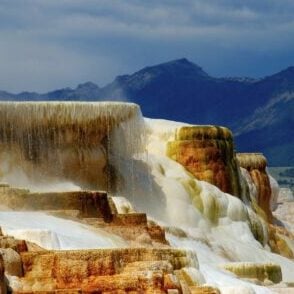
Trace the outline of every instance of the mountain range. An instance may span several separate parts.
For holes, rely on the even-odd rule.
[[[36,101],[41,100],[106,101],[104,100],[133,102],[140,104],[144,117],[161,118],[197,124],[216,124],[226,126],[232,129],[236,136],[236,150],[243,152],[264,152],[271,166],[294,166],[294,65],[277,73],[260,79],[246,78],[218,78],[210,76],[199,66],[184,58],[152,66],[147,67],[130,75],[117,76],[114,81],[104,87],[100,87],[94,83],[90,82],[78,85],[76,89],[66,88],[57,90],[42,94],[31,92],[24,92],[17,94],[13,94],[0,90],[0,100],[19,101],[31,100]]]

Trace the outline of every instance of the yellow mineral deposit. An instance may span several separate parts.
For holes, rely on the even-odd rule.
[[[229,129],[217,126],[188,126],[177,129],[174,141],[168,142],[167,155],[181,164],[186,167],[188,171],[192,173],[197,179],[206,181],[218,187],[223,191],[239,197],[241,196],[241,190],[238,169],[235,157],[232,132]]]
[[[140,126],[141,115],[140,108],[134,104],[103,102],[98,103],[68,102],[0,102],[0,158],[1,162],[0,173],[0,180],[16,186],[25,186],[34,189],[39,186],[48,186],[57,182],[70,182],[82,187],[107,190],[111,186],[109,174],[110,170],[106,163],[110,161],[114,164],[127,154],[132,154],[140,149],[142,134]],[[115,148],[115,153],[113,143],[120,144],[121,148]],[[120,142],[114,140],[119,136]]]
[[[293,236],[286,228],[278,227],[271,216],[271,210],[275,203],[278,189],[273,189],[275,183],[267,176],[265,159],[260,155],[239,155],[236,161],[232,134],[227,128],[215,126],[193,126],[177,122],[143,118],[138,105],[127,103],[25,102],[21,103],[1,102],[0,107],[0,224],[2,231],[0,238],[0,284],[1,294],[7,290],[14,293],[107,293],[167,293],[172,294],[201,293],[255,293],[262,294],[271,293],[272,289],[289,288],[294,281]],[[266,221],[274,221],[270,226]]]
[[[250,279],[255,279],[262,282],[270,281],[274,283],[278,283],[282,281],[282,278],[281,267],[277,265],[269,263],[269,264],[246,263],[229,263],[231,264],[227,264],[223,265],[223,268],[236,274],[238,277]]]
[[[237,153],[237,159],[241,167],[246,169],[249,173],[256,187],[257,191],[257,204],[265,212],[268,222],[272,222],[271,200],[272,193],[271,192],[270,180],[268,175],[266,171],[267,163],[266,158],[260,153]]]
[[[108,291],[135,291],[142,288],[142,291],[161,291],[163,294],[163,278],[165,274],[171,274],[175,271],[190,266],[198,267],[197,260],[192,258],[184,251],[173,249],[142,249],[117,249],[95,250],[73,251],[49,251],[29,252],[21,254],[24,272],[24,276],[20,280],[20,286],[18,290],[25,290],[32,289],[39,290],[44,290],[44,285],[48,290],[57,289],[75,289],[80,288],[84,291],[94,291],[106,293]],[[39,281],[46,281],[45,285]],[[175,287],[174,283],[171,287]]]

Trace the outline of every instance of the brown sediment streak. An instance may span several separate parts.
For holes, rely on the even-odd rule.
[[[240,166],[246,169],[249,173],[257,189],[257,203],[265,212],[269,222],[271,222],[273,218],[270,205],[271,197],[271,190],[270,181],[268,175],[266,171],[267,161],[262,153],[237,153],[237,159]]]
[[[129,249],[112,249],[90,250],[68,251],[49,251],[29,252],[21,255],[24,275],[20,280],[21,284],[20,294],[24,290],[44,291],[67,290],[69,294],[75,289],[89,293],[119,293],[135,292],[150,293],[165,293],[170,289],[181,289],[180,283],[177,280],[175,273],[185,267],[190,266],[198,268],[197,260],[194,259],[188,251],[172,249],[127,248]]]
[[[241,197],[241,190],[238,167],[235,157],[234,149],[233,136],[230,130],[224,127],[216,126],[192,126],[190,127],[183,127],[177,130],[174,141],[168,142],[167,151],[167,155],[171,158],[182,164],[188,171],[194,175],[197,179],[206,181],[218,187],[223,191],[233,195]]]
[[[260,264],[262,263],[255,263],[238,262],[234,263],[231,263],[223,265],[223,268],[235,274],[239,277],[241,278],[254,279],[261,281],[269,280],[275,283],[278,283],[282,281],[282,273],[281,268],[279,265],[270,263]]]
[[[26,176],[38,182],[49,181],[53,178],[70,181],[86,188],[107,189],[107,165],[109,149],[109,136],[114,129],[118,128],[121,124],[141,116],[139,105],[130,103],[100,102],[0,102],[0,180],[13,173],[16,168],[20,168]]]

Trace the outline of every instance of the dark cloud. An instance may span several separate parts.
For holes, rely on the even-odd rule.
[[[161,1],[117,0],[52,0],[48,1],[36,0],[1,0],[0,5],[0,60],[1,64],[0,77],[0,89],[17,91],[22,90],[46,90],[58,87],[73,86],[83,81],[90,80],[103,84],[112,80],[115,75],[131,72],[143,66],[157,63],[184,56],[199,64],[210,73],[216,75],[245,75],[258,76],[271,73],[294,63],[294,16],[294,0],[246,0],[165,0]]]

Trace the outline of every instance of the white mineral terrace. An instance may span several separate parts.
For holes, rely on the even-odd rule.
[[[92,103],[84,102],[4,102],[0,101],[0,124],[1,128],[5,127],[8,122],[12,128],[21,127],[21,128],[27,125],[39,127],[40,125],[45,124],[54,123],[56,127],[73,123],[81,124],[96,120],[105,121],[105,123],[112,123],[117,124],[141,113],[140,108],[138,105],[131,103],[109,102],[90,102]]]
[[[85,188],[111,190],[110,186],[117,187],[121,182],[110,183],[110,176],[107,172],[108,163],[114,167],[118,176],[121,172],[120,168],[123,161],[142,151],[144,138],[143,121],[139,106],[131,103],[105,102],[94,103],[74,102],[0,102],[0,181],[9,183],[13,186],[30,188],[32,190],[42,189],[42,185],[49,187],[60,182],[67,183],[71,182],[76,186],[81,186]]]
[[[220,268],[218,265],[229,262],[254,262],[259,263],[272,262],[282,266],[283,282],[294,282],[294,261],[271,252],[267,244],[268,236],[265,222],[238,198],[220,191],[217,187],[195,179],[181,165],[167,157],[165,153],[166,142],[173,139],[177,128],[184,124],[168,121],[147,119],[143,121],[138,106],[133,104],[111,103],[0,103],[0,123],[1,141],[10,136],[8,128],[12,123],[15,134],[19,134],[18,128],[33,126],[44,123],[47,125],[53,123],[66,125],[74,120],[80,123],[109,115],[118,126],[108,138],[112,147],[107,157],[117,171],[116,186],[120,188],[114,200],[123,213],[137,211],[146,212],[148,216],[167,228],[167,238],[174,247],[190,249],[197,254],[201,271],[207,284],[219,287],[222,293],[272,293],[270,289],[239,279],[233,274]],[[39,212],[30,213],[7,211],[0,211],[0,225],[7,234],[34,242],[48,249],[52,248],[59,249],[115,247],[125,247],[128,241],[98,229],[94,230],[77,222],[52,216]],[[249,185],[252,198],[256,197],[256,188],[244,170],[242,180]],[[263,239],[261,243],[254,238],[250,226],[250,222],[258,227]],[[0,182],[9,177],[2,171],[9,171],[1,162]],[[79,190],[79,182],[67,180],[67,186]],[[55,177],[52,183],[62,187],[63,180]],[[276,182],[272,180],[272,185],[277,189]],[[111,184],[107,178],[107,188]],[[121,196],[127,197],[128,201],[124,200]],[[45,184],[50,187],[50,181]],[[17,183],[16,177],[13,183]]]
[[[29,240],[46,249],[64,250],[79,249],[112,248],[123,247],[127,247],[127,242],[117,236],[108,233],[102,230],[85,225],[78,222],[56,217],[40,212],[22,212],[2,211],[0,214],[0,223],[4,233],[19,239]]]

